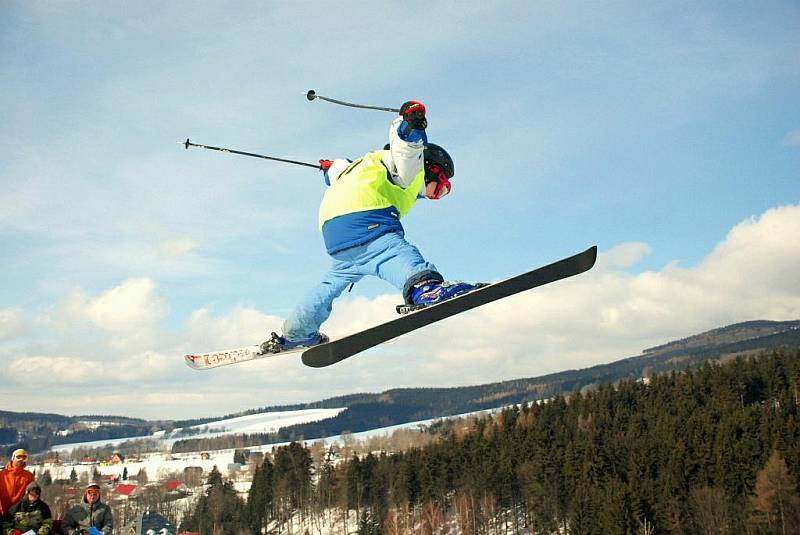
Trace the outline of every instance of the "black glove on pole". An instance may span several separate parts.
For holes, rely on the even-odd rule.
[[[408,136],[411,130],[416,130],[423,131],[427,128],[426,111],[425,105],[418,101],[407,101],[400,108],[399,113],[407,123],[404,131],[404,135]]]

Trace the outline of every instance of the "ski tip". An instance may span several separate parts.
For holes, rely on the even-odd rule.
[[[587,254],[588,252],[591,257],[592,261],[592,265],[594,265],[595,261],[596,261],[598,252],[598,248],[597,245],[594,245],[587,249]]]
[[[304,350],[301,356],[301,360],[304,365],[314,368],[322,368],[338,362],[343,359],[341,357],[337,358],[331,349],[330,344],[321,344]]]
[[[316,368],[320,368],[325,367],[333,363],[332,362],[324,361],[319,361],[320,356],[308,355],[304,353],[301,358],[303,364],[309,367]]]
[[[306,96],[309,101],[313,101],[316,97],[316,92],[312,89],[307,92]]]
[[[188,354],[184,356],[184,362],[190,367],[194,369],[202,369],[202,367],[198,365],[198,361],[200,361],[202,357],[197,355]]]
[[[596,262],[598,253],[598,249],[597,245],[592,245],[592,246],[581,252],[576,255],[575,258],[580,258],[579,262],[581,267],[579,269],[579,273],[587,271],[593,268]]]

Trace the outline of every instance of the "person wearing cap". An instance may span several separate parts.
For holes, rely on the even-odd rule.
[[[87,485],[82,502],[69,509],[62,520],[61,527],[64,535],[79,535],[83,534],[96,535],[111,535],[113,528],[113,516],[111,508],[100,500],[100,485],[93,482]]]
[[[28,456],[24,449],[17,449],[12,454],[11,460],[9,462],[0,473],[0,515],[6,515],[12,506],[19,502],[25,495],[26,487],[34,480],[34,475],[25,468]]]
[[[41,498],[42,488],[35,481],[26,486],[26,496],[10,509],[3,524],[4,532],[9,535],[20,535],[32,530],[36,535],[49,535],[54,525],[50,508]]]

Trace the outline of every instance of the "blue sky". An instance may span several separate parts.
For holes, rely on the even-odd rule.
[[[800,285],[795,274],[800,249],[800,6],[793,2],[710,3],[436,2],[373,3],[363,2],[11,2],[0,3],[0,261],[0,361],[7,374],[0,396],[2,409],[74,413],[98,412],[160,418],[212,415],[390,387],[472,384],[582,367],[635,354],[645,347],[739,320],[800,318]],[[182,365],[182,353],[250,344],[279,327],[281,320],[329,265],[315,222],[324,184],[314,170],[179,146],[182,139],[302,160],[358,156],[384,144],[391,114],[350,109],[304,98],[308,88],[338,99],[395,107],[413,97],[429,106],[429,139],[448,148],[457,163],[453,194],[441,202],[420,202],[405,221],[407,236],[450,279],[494,281],[598,244],[602,256],[593,274],[510,299],[404,337],[331,369],[311,370],[289,357],[200,374]],[[338,303],[325,330],[336,337],[392,316],[398,294],[382,281],[364,281]]]

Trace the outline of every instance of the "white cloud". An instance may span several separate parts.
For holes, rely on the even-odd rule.
[[[167,305],[156,292],[155,284],[150,278],[133,278],[125,281],[120,285],[107,291],[86,303],[86,312],[88,316],[95,324],[104,329],[113,332],[126,332],[155,324],[165,316],[168,310]]]
[[[103,366],[101,362],[72,357],[31,356],[13,360],[10,364],[8,378],[15,381],[24,387],[30,383],[31,378],[35,378],[36,384],[45,385],[51,385],[55,384],[68,385],[90,384],[103,373]],[[45,392],[40,393],[46,396]]]
[[[164,299],[159,295],[155,282],[148,277],[129,278],[118,285],[93,296],[88,295],[82,288],[74,288],[63,301],[40,315],[37,319],[38,323],[56,331],[64,332],[91,329],[98,330],[110,339],[111,347],[130,351],[149,348],[159,335],[159,323],[169,313],[169,307]]]
[[[22,385],[29,384],[34,377],[37,384],[58,385],[95,384],[98,389],[101,384],[106,387],[116,387],[129,384],[133,381],[142,381],[155,379],[163,376],[178,361],[173,357],[151,351],[145,351],[109,361],[104,361],[94,357],[39,355],[16,357],[10,363],[8,369],[12,372],[8,378]]]
[[[613,247],[607,251],[600,253],[597,262],[597,268],[604,269],[622,269],[631,267],[640,261],[640,260],[651,252],[650,246],[644,243],[638,242],[628,242]]]
[[[155,281],[146,277],[128,279],[92,298],[83,288],[75,288],[58,304],[40,316],[39,321],[44,324],[60,330],[88,324],[110,333],[128,333],[152,327],[165,317],[169,309],[168,305],[158,293]]]
[[[210,351],[219,349],[232,348],[255,343],[265,340],[270,330],[279,331],[282,320],[278,317],[265,314],[252,308],[242,307],[237,307],[228,314],[215,316],[211,308],[206,307],[193,311],[185,326],[186,338],[191,351]]]
[[[359,370],[375,366],[374,358],[389,357],[401,347],[407,359],[417,354],[425,357],[413,361],[418,368],[408,370],[406,384],[464,384],[533,375],[586,366],[639,353],[646,347],[726,324],[753,319],[787,320],[800,318],[800,280],[795,273],[800,261],[800,204],[776,208],[736,225],[719,245],[696,266],[683,269],[674,262],[657,271],[648,271],[633,275],[618,270],[629,267],[651,250],[645,243],[623,244],[601,254],[597,269],[573,278],[505,299],[408,335],[394,346],[382,346],[358,362]],[[395,302],[397,297],[383,296],[371,302],[345,304],[334,319],[337,331],[350,332],[364,325],[362,318],[348,324],[345,315],[359,309],[368,314]]]
[[[217,314],[210,305],[193,311],[179,331],[172,334],[156,328],[168,308],[154,281],[144,278],[128,280],[93,297],[76,290],[51,316],[60,319],[44,326],[59,340],[46,351],[27,351],[32,357],[16,356],[10,364],[13,377],[37,377],[46,384],[67,387],[100,380],[104,385],[95,397],[97,411],[170,417],[225,413],[257,406],[315,400],[338,394],[404,386],[446,386],[481,383],[584,367],[640,353],[646,347],[730,323],[752,319],[800,319],[800,282],[795,271],[800,262],[800,204],[778,207],[737,224],[709,254],[695,266],[682,267],[675,261],[658,270],[630,273],[626,271],[651,250],[644,243],[624,243],[602,252],[597,269],[573,278],[513,296],[403,336],[331,368],[311,371],[293,357],[267,359],[201,374],[184,368],[179,357],[187,350],[218,349],[260,342],[270,330],[279,331],[283,319],[245,306]],[[346,296],[335,303],[333,315],[322,329],[335,338],[394,318],[398,295],[392,294],[371,298]],[[80,409],[86,401],[80,393],[54,391],[51,399],[43,392],[41,403]],[[99,345],[80,342],[89,328],[98,330],[110,338]],[[119,394],[120,384],[137,383],[137,404],[132,407],[129,394]],[[166,413],[159,412],[158,400],[174,399]],[[134,337],[132,331],[149,330],[151,338]],[[8,318],[21,317],[21,312],[4,312]],[[202,391],[203,410],[196,409]],[[132,343],[118,345],[120,336]]]

